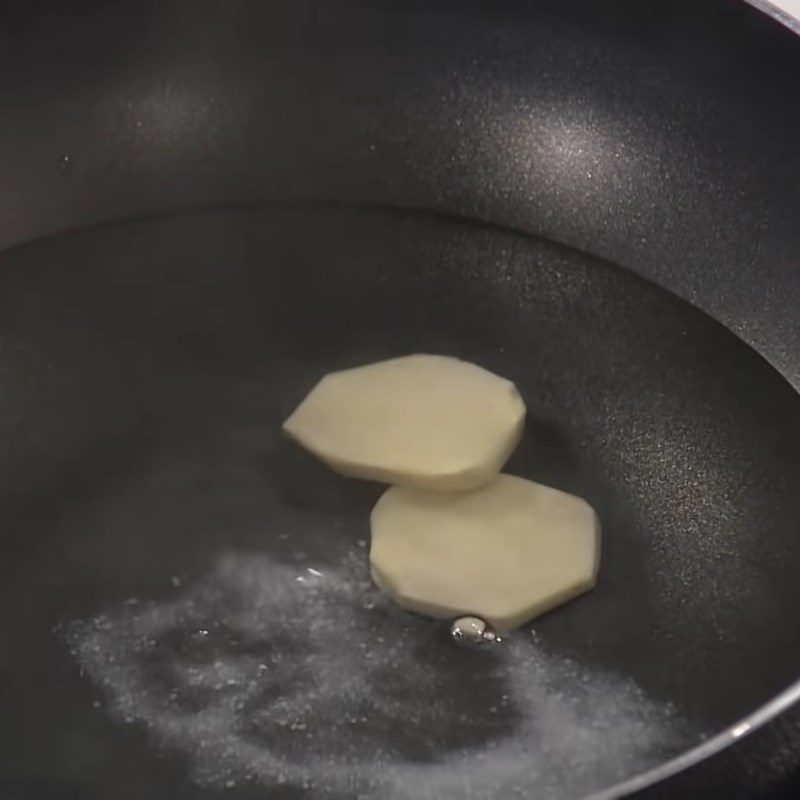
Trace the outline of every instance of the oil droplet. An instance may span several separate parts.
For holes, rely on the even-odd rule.
[[[464,647],[475,647],[502,641],[491,625],[481,618],[473,616],[464,616],[453,621],[450,628],[450,635],[453,642]]]

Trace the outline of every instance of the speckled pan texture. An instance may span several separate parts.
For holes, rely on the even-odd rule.
[[[0,16],[0,667],[0,796],[23,798],[159,798],[468,797],[573,797],[607,789],[740,724],[800,677],[800,493],[800,337],[800,82],[800,39],[755,8],[731,2],[415,2],[81,2],[7,3]],[[527,433],[508,470],[588,498],[604,523],[603,566],[597,587],[490,656],[451,649],[445,628],[387,609],[359,583],[368,513],[381,489],[333,476],[280,437],[280,423],[323,373],[414,351],[436,351],[472,360],[515,382],[531,410]],[[798,714],[793,710],[646,797],[797,797]]]
[[[3,267],[7,461],[2,473],[7,528],[0,627],[11,646],[3,649],[3,673],[14,692],[5,696],[6,785],[33,793],[44,783],[110,796],[121,781],[154,798],[232,792],[304,790],[311,797],[525,797],[536,787],[545,797],[567,798],[599,791],[681,753],[763,704],[792,680],[800,645],[791,609],[800,607],[799,498],[793,480],[800,465],[800,398],[766,362],[714,320],[624,270],[539,239],[432,215],[300,207],[209,213],[104,227],[19,248],[5,257]],[[423,349],[457,355],[510,378],[528,400],[530,420],[508,470],[586,497],[604,522],[603,567],[594,591],[543,618],[486,659],[451,648],[446,625],[391,613],[366,589],[368,514],[382,487],[337,477],[280,434],[284,417],[323,372]],[[358,718],[355,729],[329,730],[340,713]],[[478,674],[486,696],[469,689]]]

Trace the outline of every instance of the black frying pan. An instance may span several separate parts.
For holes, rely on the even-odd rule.
[[[725,2],[645,3],[364,3],[80,3],[5,3],[0,50],[0,244],[0,424],[4,456],[0,463],[0,798],[10,798],[600,797],[795,797],[800,753],[794,734],[800,665],[800,398],[788,382],[800,377],[800,285],[799,41],[753,9]],[[532,411],[526,435],[510,470],[585,496],[597,507],[605,529],[600,583],[592,593],[544,617],[488,654],[456,651],[439,624],[392,609],[363,586],[367,511],[381,489],[332,476],[278,435],[281,421],[322,372],[416,350],[443,352],[475,361],[517,382]],[[670,287],[694,306],[634,273]]]

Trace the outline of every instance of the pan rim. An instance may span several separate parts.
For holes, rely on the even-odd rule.
[[[674,776],[713,757],[735,743],[758,730],[800,701],[800,678],[757,709],[722,731],[712,736],[693,748],[657,766],[589,796],[585,800],[615,800],[629,796],[635,792],[645,789]]]
[[[782,6],[778,0],[744,0],[759,11],[770,17],[796,34],[800,35],[800,19],[793,13]]]

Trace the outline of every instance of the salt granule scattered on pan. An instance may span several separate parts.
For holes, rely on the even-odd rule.
[[[632,681],[587,668],[547,652],[531,635],[519,630],[490,652],[467,653],[450,646],[440,624],[407,615],[369,585],[361,551],[334,567],[286,564],[259,553],[227,553],[207,577],[194,584],[180,582],[170,600],[130,603],[68,627],[68,642],[83,671],[105,692],[109,712],[119,720],[146,724],[155,744],[187,754],[194,781],[215,788],[231,788],[247,782],[268,786],[292,785],[309,790],[307,796],[435,800],[537,797],[543,800],[570,798],[598,791],[674,755],[684,737],[684,725],[671,708],[647,698]]]

